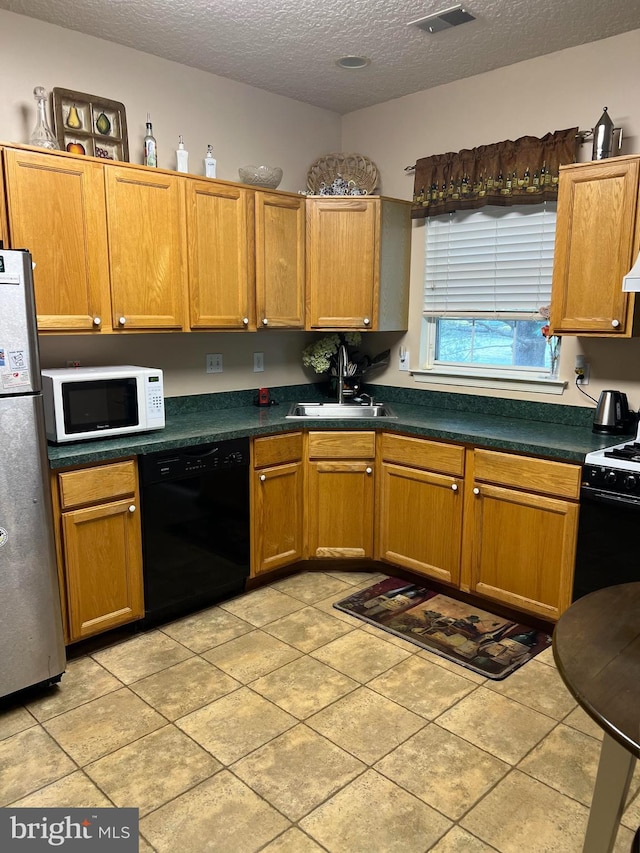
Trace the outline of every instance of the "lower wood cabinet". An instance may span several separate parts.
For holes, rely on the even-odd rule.
[[[383,433],[381,437],[376,557],[456,587],[460,579],[463,503],[464,448],[460,446]]]
[[[61,591],[66,641],[73,642],[144,617],[141,534],[136,463],[132,459],[94,467],[55,472],[52,477],[52,487],[56,541],[60,571]]]
[[[309,431],[308,439],[307,526],[310,558],[373,558],[375,433],[371,431],[346,431],[334,432]]]
[[[473,454],[473,481],[467,495],[467,535],[465,541],[470,561],[470,590],[549,620],[555,620],[569,607],[571,600],[579,508],[580,466],[484,450],[475,450]]]
[[[301,432],[296,433],[256,438],[253,444],[253,466],[251,496],[252,503],[251,512],[252,525],[251,534],[251,576],[274,570],[304,558],[304,485],[303,436]]]

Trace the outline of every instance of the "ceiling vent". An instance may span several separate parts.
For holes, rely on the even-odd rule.
[[[435,33],[449,28],[458,26],[464,23],[475,20],[474,16],[460,5],[456,5],[437,13],[409,22],[408,26],[415,26],[428,32]]]

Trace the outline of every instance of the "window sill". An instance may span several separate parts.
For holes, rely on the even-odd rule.
[[[481,373],[475,370],[462,368],[450,369],[439,367],[425,370],[412,370],[411,374],[416,382],[435,384],[463,386],[499,390],[510,390],[557,395],[561,395],[567,385],[566,381],[544,374],[495,370],[489,373],[485,370]]]

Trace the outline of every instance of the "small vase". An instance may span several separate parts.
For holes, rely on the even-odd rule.
[[[60,147],[56,138],[50,128],[47,120],[46,105],[47,94],[44,88],[39,86],[34,88],[33,92],[36,103],[37,120],[36,125],[29,139],[29,144],[58,151]]]

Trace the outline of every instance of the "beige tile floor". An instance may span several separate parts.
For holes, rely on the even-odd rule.
[[[500,852],[567,853],[581,850],[600,747],[600,731],[576,705],[560,680],[549,649],[500,683],[487,680],[334,609],[333,603],[380,576],[335,572],[304,573],[72,660],[61,684],[24,704],[11,704],[0,711],[0,806],[134,806],[140,809],[140,851],[164,853],[314,853]],[[616,844],[615,853],[628,853],[640,816],[640,773],[636,773]]]

